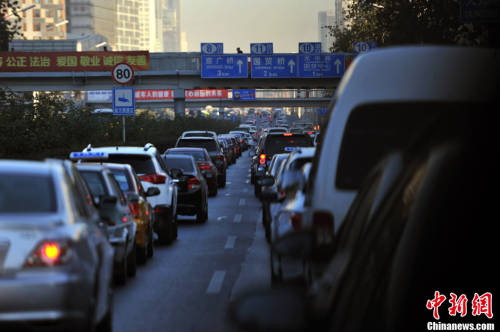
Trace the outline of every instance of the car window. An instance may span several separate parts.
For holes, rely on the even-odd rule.
[[[85,180],[91,192],[94,197],[98,197],[102,195],[109,195],[108,189],[106,187],[104,180],[100,171],[94,171],[82,170],[84,171],[80,171],[80,173]]]
[[[116,181],[119,185],[120,189],[127,192],[134,191],[134,188],[130,178],[129,179],[128,173],[126,170],[116,169],[111,169],[111,171]]]
[[[0,214],[15,213],[49,213],[56,212],[57,207],[55,191],[53,180],[51,176],[45,175],[37,175],[14,173],[0,173]]]
[[[184,172],[194,172],[194,166],[192,160],[191,160],[187,158],[171,158],[167,157],[166,159],[165,157],[165,162],[168,169],[170,170],[174,168],[178,168],[182,170]]]
[[[110,193],[114,196],[116,196],[119,201],[120,205],[126,205],[127,202],[123,192],[120,188],[119,184],[118,183],[115,179],[112,173],[106,173],[105,177],[106,176],[111,185],[112,193]]]
[[[289,136],[281,135],[269,135],[265,140],[263,153],[270,155],[273,155],[277,153],[290,152],[291,148],[298,147],[312,147],[313,145],[312,139],[308,136],[304,135],[293,135]]]
[[[195,160],[196,161],[207,161],[205,153],[202,151],[175,151],[169,150],[168,152],[167,150],[167,155],[188,155],[192,156]]]
[[[201,140],[193,139],[180,139],[177,143],[176,147],[199,147],[204,148],[208,151],[217,151],[217,145],[215,140],[209,140],[205,139]]]
[[[154,174],[156,173],[154,165],[150,155],[144,154],[145,155],[122,154],[116,154],[112,153],[114,154],[110,154],[107,161],[111,163],[130,164],[138,175],[150,174]]]
[[[211,133],[199,132],[201,133],[187,133],[183,134],[183,137],[211,137],[215,136]]]

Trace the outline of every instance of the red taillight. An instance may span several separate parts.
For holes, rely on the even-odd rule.
[[[208,163],[200,163],[202,162],[198,163],[198,165],[201,171],[202,170],[210,171],[212,170],[212,166]]]
[[[196,177],[193,177],[189,179],[187,183],[189,191],[190,190],[195,190],[200,188],[201,184],[200,180]]]
[[[294,134],[290,133],[283,133],[283,136],[291,136]]]
[[[139,218],[139,203],[135,202],[137,203],[129,203],[129,208],[131,213],[134,218]]]
[[[142,181],[151,182],[149,183],[156,184],[164,184],[166,181],[166,176],[165,176],[161,174],[151,174],[149,175],[143,175],[139,176],[139,179]]]
[[[261,154],[259,157],[259,163],[263,165],[264,164],[266,163],[266,154]]]
[[[223,160],[224,160],[224,156],[222,155],[218,155],[217,154],[216,159]]]
[[[68,245],[65,241],[48,241],[40,244],[34,251],[27,259],[25,263],[25,267],[50,267],[63,264],[69,261],[71,252]]]
[[[302,227],[302,215],[301,213],[293,212],[290,217],[290,221],[292,225],[292,227],[296,230],[300,230]]]
[[[314,132],[311,131],[307,132],[307,134],[312,135],[313,133]]]

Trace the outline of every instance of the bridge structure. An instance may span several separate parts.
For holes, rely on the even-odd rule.
[[[174,106],[176,113],[182,113],[186,106],[198,107],[205,105],[210,105],[222,107],[295,106],[325,107],[330,103],[330,98],[263,98],[249,101],[226,99],[185,100],[185,91],[195,89],[324,89],[335,90],[341,78],[322,77],[308,78],[262,78],[258,79],[249,77],[243,78],[201,78],[201,54],[197,52],[183,52],[181,53],[151,53],[149,57],[150,65],[148,70],[136,71],[133,80],[128,86],[137,89],[173,89],[173,100],[158,102],[145,102],[141,105],[148,107],[169,107]],[[4,72],[0,70],[0,88],[6,88],[16,92],[43,91],[76,91],[109,90],[120,85],[113,81],[111,71],[47,72],[36,71],[30,72]],[[110,106],[104,104],[100,106]]]

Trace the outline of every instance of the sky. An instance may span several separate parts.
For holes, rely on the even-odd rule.
[[[273,42],[274,53],[298,53],[298,42],[311,42],[318,41],[318,11],[331,9],[334,0],[181,0],[181,17],[182,31],[187,33],[188,51],[200,52],[200,42],[224,42],[224,53],[236,53],[236,48],[240,47],[244,53],[249,53],[250,43],[263,42]]]

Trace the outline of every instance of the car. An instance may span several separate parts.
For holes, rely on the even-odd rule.
[[[297,147],[313,147],[313,142],[309,135],[288,133],[268,133],[262,140],[257,150],[258,162],[252,165],[253,170],[256,182],[254,186],[254,192],[257,197],[260,192],[260,186],[257,181],[260,177],[264,175],[266,170],[269,165],[273,155],[277,153],[290,152]]]
[[[200,223],[208,221],[208,187],[203,175],[193,157],[188,155],[168,154],[163,155],[166,166],[173,174],[175,169],[177,172],[175,176],[179,181],[179,187],[178,208],[179,214],[196,215],[196,221]]]
[[[177,189],[176,185],[165,166],[156,147],[152,143],[147,143],[144,147],[132,146],[94,147],[90,145],[85,148],[83,152],[90,152],[95,153],[98,158],[102,154],[101,160],[112,163],[127,164],[131,165],[142,182],[148,182],[160,189],[160,194],[156,196],[150,196],[146,198],[154,208],[154,229],[158,236],[158,240],[160,244],[167,244],[171,243],[177,239],[178,232],[177,213]]]
[[[330,117],[327,127],[322,127],[323,143],[318,151],[317,162],[313,165],[311,181],[307,194],[304,223],[317,229],[318,237],[326,241],[333,241],[336,232],[342,223],[359,187],[370,169],[389,151],[404,148],[412,140],[414,136],[440,113],[449,109],[459,110],[472,103],[488,102],[496,97],[491,88],[497,83],[495,52],[489,50],[455,47],[425,46],[427,47],[397,47],[381,49],[356,58],[343,78],[329,108]],[[474,64],[456,74],[455,68],[465,61]]]
[[[137,270],[136,251],[136,246],[135,242],[137,225],[134,223],[127,199],[115,179],[112,172],[104,165],[88,163],[80,163],[75,165],[88,187],[98,208],[100,217],[104,220],[107,226],[108,241],[114,246],[114,273],[117,284],[125,284],[127,277],[131,277],[135,276]]]
[[[208,137],[217,138],[217,134],[213,131],[186,131],[182,133],[180,137]]]
[[[137,227],[135,239],[137,252],[137,263],[144,264],[148,258],[154,257],[154,232],[153,228],[154,216],[154,209],[147,199],[149,197],[160,195],[159,187],[151,186],[146,189],[148,182],[144,185],[139,179],[133,168],[127,164],[116,164],[106,163],[105,165],[112,173],[115,179],[126,196],[133,220]]]
[[[271,127],[268,129],[268,133],[286,133],[288,132],[288,128],[282,127]]]
[[[227,161],[227,164],[230,165],[234,163],[235,162],[235,158],[233,155],[233,150],[230,146],[230,144],[229,140],[226,140],[225,138],[218,136],[217,141],[218,139],[219,144],[222,148]]]
[[[208,186],[208,190],[209,196],[216,196],[218,192],[218,188],[217,177],[218,171],[216,167],[213,163],[206,149],[204,148],[170,148],[165,151],[163,155],[188,155],[193,157],[206,181]]]
[[[104,331],[112,331],[113,317],[113,248],[106,238],[106,229],[96,209],[83,179],[70,161],[55,160],[35,161],[11,160],[0,160],[0,330],[7,331],[44,326],[49,329],[63,328],[76,331],[87,331],[97,329]]]
[[[188,137],[182,138],[182,137],[177,140],[175,147],[198,147],[205,148],[208,152],[213,163],[217,168],[218,171],[217,178],[218,187],[221,188],[225,187],[226,183],[226,174],[227,162],[223,152],[216,138],[208,137]]]

